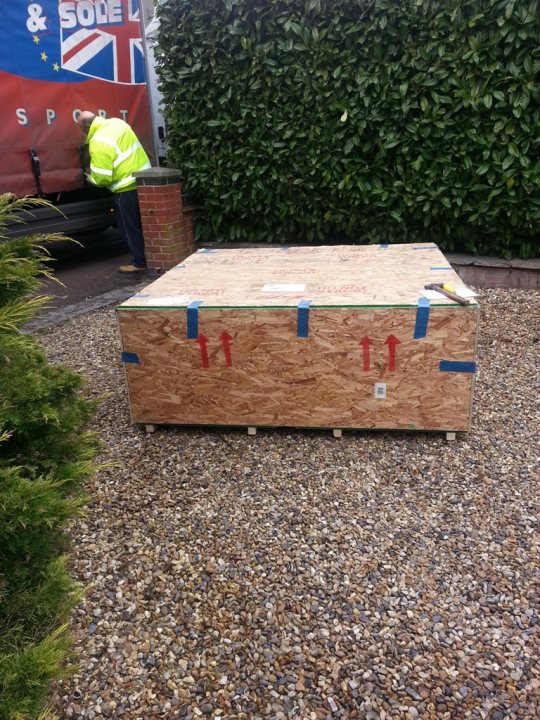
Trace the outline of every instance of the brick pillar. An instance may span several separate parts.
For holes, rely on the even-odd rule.
[[[183,207],[182,191],[179,170],[157,167],[135,173],[145,246],[145,253],[149,271],[160,273],[170,269],[194,252],[193,235],[193,208]]]

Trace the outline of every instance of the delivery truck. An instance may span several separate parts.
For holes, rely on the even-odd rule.
[[[152,161],[156,161],[148,88],[143,24],[138,0],[4,0],[0,18],[0,194],[11,193],[18,197],[32,196],[49,199],[62,213],[49,209],[35,210],[22,231],[52,232],[63,231],[70,235],[102,229],[114,223],[114,204],[110,193],[87,185],[85,176],[88,160],[84,138],[75,121],[81,110],[90,110],[105,117],[120,117],[132,126]]]

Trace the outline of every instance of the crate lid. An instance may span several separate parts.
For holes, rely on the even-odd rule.
[[[207,308],[281,308],[296,307],[302,301],[309,301],[312,307],[398,307],[417,306],[420,297],[426,297],[425,285],[432,283],[446,283],[457,289],[465,287],[438,247],[432,243],[399,244],[298,247],[275,246],[266,248],[224,249],[201,249],[123,303],[119,310],[185,307],[195,301]],[[426,293],[432,304],[462,306],[438,293],[434,296]]]

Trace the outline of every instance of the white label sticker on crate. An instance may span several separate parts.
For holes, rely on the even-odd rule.
[[[146,300],[146,305],[157,306],[184,306],[190,303],[190,298],[186,296],[161,296],[163,297],[150,298]]]
[[[374,397],[377,399],[386,399],[386,383],[375,383],[374,388]]]
[[[262,292],[303,292],[305,289],[305,284],[294,284],[265,284],[262,288]]]
[[[471,289],[464,286],[458,286],[455,290],[456,294],[463,298],[470,298],[477,297],[477,293]]]
[[[441,293],[435,290],[427,290],[423,289],[420,293],[424,298],[431,300],[446,301],[446,300],[450,303],[455,302],[445,296]],[[463,286],[464,287],[456,287],[454,291],[456,295],[457,295],[465,299],[473,298],[477,296],[477,293],[472,290],[468,288]]]

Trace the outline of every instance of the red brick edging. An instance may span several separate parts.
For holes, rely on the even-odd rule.
[[[450,263],[465,284],[479,288],[512,288],[528,290],[540,290],[540,259],[534,259],[527,261],[507,261],[494,258],[466,258],[462,256],[454,257],[450,254],[446,256]]]

